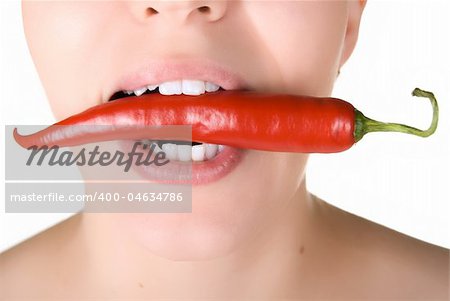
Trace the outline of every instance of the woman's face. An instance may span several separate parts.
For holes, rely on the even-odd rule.
[[[107,101],[113,93],[125,88],[133,88],[133,72],[145,72],[155,62],[173,63],[191,61],[208,62],[220,66],[229,71],[240,84],[228,87],[282,93],[326,96],[330,94],[339,68],[349,56],[356,42],[359,20],[364,5],[356,1],[201,1],[37,1],[23,2],[23,13],[25,32],[32,56],[56,118],[61,119]],[[172,258],[187,259],[214,257],[233,251],[257,232],[269,227],[276,216],[288,205],[302,182],[307,155],[256,151],[249,150],[233,171],[219,181],[193,187],[192,214],[169,214],[115,215],[108,218],[110,222],[126,235],[156,254]],[[208,78],[177,78],[206,80]]]

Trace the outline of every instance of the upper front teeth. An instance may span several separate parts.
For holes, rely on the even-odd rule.
[[[179,82],[182,89],[182,93],[186,95],[197,95],[204,94],[205,92],[205,82],[197,80],[183,80],[181,83]],[[159,87],[161,88],[164,84]],[[162,91],[161,94],[163,94]],[[170,89],[169,92],[170,94]]]
[[[140,96],[148,90],[152,91],[159,87],[159,92],[164,95],[178,95],[182,94],[189,95],[200,95],[206,92],[214,92],[219,90],[220,86],[213,83],[199,80],[179,80],[175,81],[171,81],[162,83],[158,85],[150,85],[130,91],[129,90],[123,91],[130,96],[133,92],[136,96]]]

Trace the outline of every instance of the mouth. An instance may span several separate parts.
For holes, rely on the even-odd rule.
[[[150,94],[170,96],[177,95],[199,96],[205,94],[219,94],[228,90],[249,90],[244,88],[245,83],[240,77],[224,67],[208,61],[166,61],[154,62],[150,65],[134,70],[120,80],[107,102],[113,102],[125,98],[136,101],[151,101]],[[140,142],[143,148],[153,148],[157,152],[164,152],[170,162],[163,167],[155,168],[150,166],[144,167],[134,167],[144,178],[155,180],[159,179],[165,182],[178,183],[188,183],[193,185],[206,184],[220,179],[233,171],[241,160],[246,150],[222,144],[203,143],[198,141],[164,140],[155,140],[150,137],[146,139],[136,140],[132,143]],[[130,143],[122,145],[128,150],[132,147]],[[167,179],[168,174],[171,180]]]
[[[140,96],[152,94],[170,96],[173,95],[183,95],[198,96],[207,93],[219,93],[226,90],[216,83],[200,80],[183,79],[181,80],[169,81],[156,84],[148,84],[133,90],[123,90],[115,92],[107,102],[112,102],[119,99],[126,98],[132,101],[151,101],[148,96],[144,98]],[[210,161],[216,158],[226,147],[230,148],[232,147],[220,144],[203,143],[196,141],[168,140],[156,140],[150,138],[137,140],[134,142],[140,142],[143,147],[153,148],[158,152],[165,152],[166,158],[172,161],[197,163],[199,162]]]
[[[194,141],[168,140],[154,140],[150,138],[134,141],[133,143],[140,142],[143,148],[154,149],[156,153],[161,152],[165,153],[167,159],[170,160],[167,165],[156,168],[153,166],[134,166],[135,171],[144,178],[165,183],[179,184],[181,183],[195,185],[205,184],[217,181],[233,171],[241,161],[244,150],[225,145],[217,144],[205,143]],[[133,90],[124,90],[114,93],[108,101],[111,102],[124,98],[137,101],[152,101],[147,95],[144,100],[141,96],[150,94],[161,95],[182,95],[198,96],[207,93],[219,93],[226,90],[217,84],[206,81],[198,80],[178,80],[165,82],[158,84],[149,84]],[[132,143],[121,144],[126,151],[132,149]]]
[[[175,81],[169,81],[158,84],[149,84],[139,88],[132,90],[125,90],[119,91],[113,94],[108,101],[112,101],[118,99],[133,96],[139,96],[147,94],[175,95],[190,95],[194,96],[212,92],[220,91],[224,91],[225,89],[214,83],[202,81],[203,80],[177,80]]]

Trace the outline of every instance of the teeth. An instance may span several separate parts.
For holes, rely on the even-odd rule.
[[[159,85],[148,85],[147,88],[150,92],[151,91],[155,90],[158,86]]]
[[[157,143],[153,142],[151,142],[151,145],[154,145],[154,151],[155,153],[164,151],[159,147],[159,145]]]
[[[205,93],[205,84],[203,81],[195,80],[182,80],[182,93],[186,95],[200,95]]]
[[[192,160],[195,161],[204,161],[205,157],[205,148],[204,144],[200,144],[202,145],[198,145],[192,146]]]
[[[163,95],[178,95],[182,94],[182,81],[173,81],[169,82],[166,82],[159,85],[159,92]]]
[[[177,145],[178,155],[178,160],[188,162],[186,161],[191,161],[192,155],[192,146],[190,145]]]
[[[161,149],[158,145],[156,141],[146,139],[141,140],[142,145],[144,145],[149,149],[154,145],[154,153],[163,152],[166,154],[166,158],[170,160],[188,162],[192,161],[197,162],[202,162],[206,160],[210,160],[216,157],[223,149],[224,145],[208,144],[204,143],[197,145],[193,146],[189,145],[178,145],[174,143],[163,143]]]
[[[213,83],[207,82],[206,81],[205,88],[206,92],[214,92],[219,90],[220,86],[217,85]]]
[[[177,144],[167,143],[162,145],[162,149],[166,154],[166,158],[170,160],[176,160],[178,159],[178,155]]]
[[[139,96],[143,94],[147,89],[147,87],[145,87],[138,89],[134,90],[134,94],[137,96]]]
[[[215,157],[217,153],[218,147],[218,145],[214,144],[206,144],[205,147],[205,155],[207,159],[211,159]]]
[[[121,92],[130,95],[135,94],[136,96],[140,96],[146,92],[147,90],[152,91],[159,87],[160,94],[165,95],[178,95],[182,94],[189,95],[200,95],[206,92],[217,92],[221,87],[213,83],[199,80],[178,80],[176,81],[172,81],[166,82],[159,84],[152,84],[145,87],[140,88],[133,90],[125,90]]]

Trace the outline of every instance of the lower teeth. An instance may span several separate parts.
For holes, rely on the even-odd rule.
[[[159,141],[145,140],[141,140],[142,144],[148,147],[154,145],[154,152],[164,152],[167,159],[172,160],[187,162],[193,161],[196,162],[201,162],[215,158],[219,153],[223,151],[224,146],[222,145],[201,143],[193,146],[189,142],[188,144],[184,143],[179,144],[173,143],[166,143]],[[159,145],[162,145],[161,149]]]

